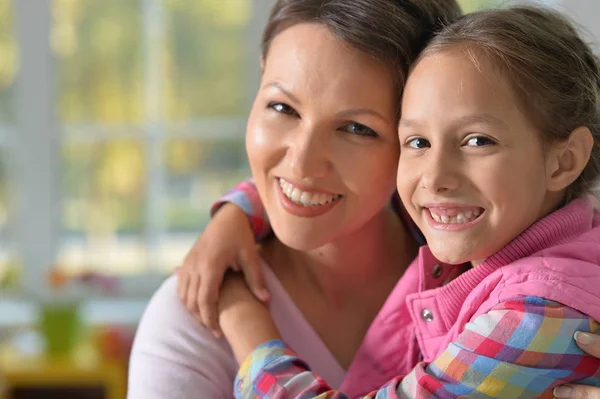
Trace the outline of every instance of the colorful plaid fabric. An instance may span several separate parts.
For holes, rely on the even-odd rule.
[[[408,376],[396,378],[377,391],[367,395],[364,399],[428,398],[553,398],[552,389],[561,384],[577,382],[600,387],[600,360],[586,354],[578,348],[573,338],[575,331],[600,333],[600,326],[597,322],[569,307],[537,297],[528,297],[505,302],[467,324],[455,342],[451,343],[443,353],[429,365],[418,363]],[[321,378],[311,373],[307,365],[302,361],[281,341],[272,341],[257,348],[242,365],[236,380],[235,392],[236,398],[295,399],[347,399],[346,395],[338,391],[331,390]]]
[[[211,216],[223,205],[228,202],[233,203],[240,207],[249,218],[253,231],[258,242],[272,233],[271,228],[264,208],[257,191],[254,181],[250,179],[241,182],[214,203],[211,207]],[[393,208],[403,221],[409,231],[419,245],[424,245],[425,241],[424,237],[410,217],[403,206],[397,193],[395,193],[391,200]]]
[[[230,202],[241,208],[248,217],[253,231],[258,242],[272,233],[266,212],[260,199],[253,179],[249,179],[239,183],[232,189],[216,201],[211,207],[211,215],[214,215],[219,208],[226,203]]]

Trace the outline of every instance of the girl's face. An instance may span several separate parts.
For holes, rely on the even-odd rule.
[[[399,151],[396,129],[397,95],[393,72],[385,66],[333,36],[327,28],[318,24],[298,24],[282,31],[272,41],[268,55],[265,59],[261,84],[248,120],[246,142],[251,169],[274,231],[281,241],[291,247],[303,250],[316,248],[356,231],[383,209],[393,191]]]
[[[523,113],[508,81],[485,59],[478,60],[479,70],[461,48],[427,56],[418,63],[408,80],[404,94],[399,132],[401,151],[397,181],[398,190],[409,212],[423,232],[434,255],[441,261],[454,264],[471,261],[475,265],[502,248],[534,222],[549,212],[555,204],[555,196],[548,188],[548,167],[544,148],[534,125]]]

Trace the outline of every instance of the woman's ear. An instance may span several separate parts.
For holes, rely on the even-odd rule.
[[[265,59],[264,55],[261,55],[260,60],[260,69],[261,77],[264,72],[265,64]]]
[[[594,140],[589,127],[581,126],[572,131],[567,139],[563,142],[552,145],[548,155],[548,171],[547,184],[548,190],[556,192],[564,190],[572,184],[580,175],[588,163],[594,144]]]

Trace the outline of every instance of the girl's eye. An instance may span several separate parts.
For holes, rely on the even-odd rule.
[[[472,137],[467,140],[466,145],[472,147],[480,147],[487,146],[495,144],[495,142],[489,138],[484,136],[474,136],[476,137]]]
[[[290,106],[284,103],[274,102],[270,103],[269,103],[267,107],[272,109],[279,113],[290,115],[298,115],[296,111]]]
[[[374,130],[366,126],[359,123],[353,122],[352,122],[342,128],[342,130],[344,130],[352,134],[354,134],[360,136],[373,137],[377,137],[378,135]]]
[[[407,145],[411,148],[416,149],[420,149],[430,147],[430,145],[429,141],[423,138],[413,138],[407,142]]]

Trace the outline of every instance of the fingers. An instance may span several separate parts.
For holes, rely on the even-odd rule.
[[[188,298],[190,298],[190,291],[191,293],[191,298],[196,298],[198,290],[194,291],[191,288],[191,276],[181,267],[175,268],[175,273],[178,277],[177,284],[177,293],[179,298],[186,308],[198,322],[202,323],[202,319],[197,305],[191,306],[189,305]]]
[[[270,294],[266,287],[260,265],[260,261],[257,253],[254,247],[249,251],[244,251],[240,259],[240,267],[242,270],[247,284],[250,290],[256,298],[263,302],[268,302],[270,299]]]
[[[216,273],[212,272],[203,276],[198,292],[197,301],[197,306],[199,310],[203,324],[217,337],[221,337],[221,332],[218,320],[218,304],[219,292],[223,279],[223,275],[220,273]]]
[[[554,388],[553,394],[557,398],[564,398],[587,399],[600,399],[600,388],[582,385],[565,385]]]
[[[555,388],[553,393],[556,398],[596,399],[600,399],[600,388],[583,385],[569,384],[561,386]],[[595,334],[577,331],[574,336],[578,346],[587,353],[595,357],[600,358],[600,337]]]
[[[589,354],[595,357],[600,358],[600,336],[596,335],[597,334],[588,333],[577,331],[574,336],[577,343],[580,348]]]
[[[181,301],[185,304],[187,303],[187,295],[189,283],[189,275],[182,269],[180,269],[180,270],[176,272],[178,278],[177,281],[177,292],[179,297]]]
[[[187,308],[190,313],[198,313],[199,310],[197,306],[197,300],[200,284],[200,277],[196,274],[191,274],[189,278],[189,282],[186,301],[184,302]]]

